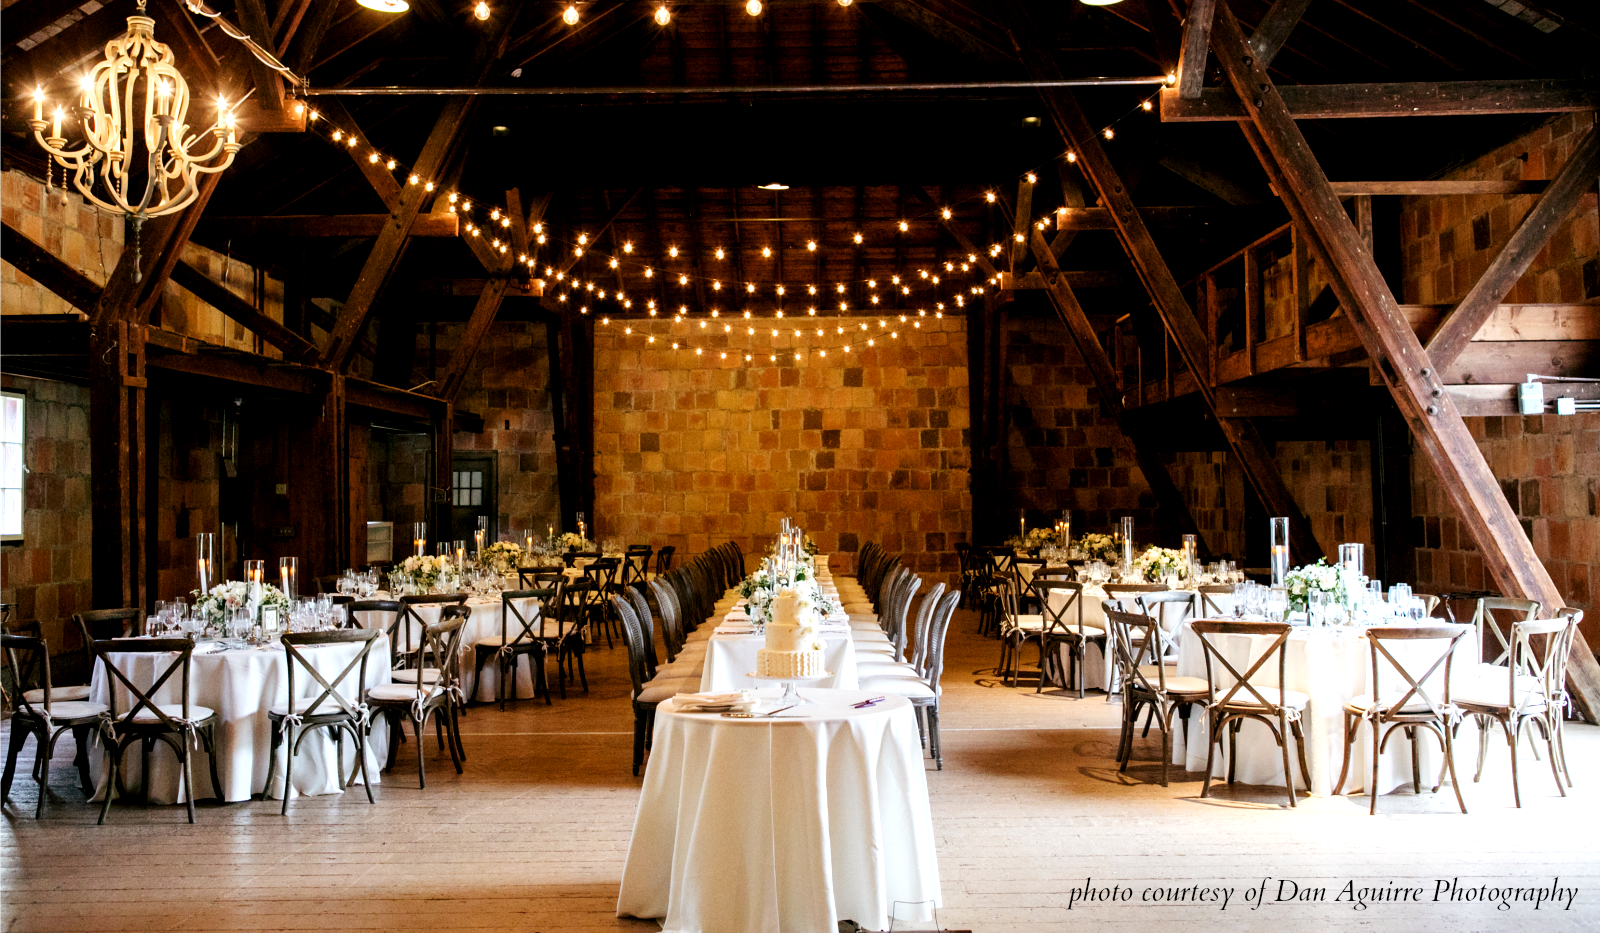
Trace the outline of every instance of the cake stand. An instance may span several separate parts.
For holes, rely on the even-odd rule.
[[[783,692],[779,700],[779,705],[792,705],[804,702],[797,692],[797,684],[811,684],[830,679],[834,676],[832,672],[823,672],[822,674],[812,677],[772,676],[750,673],[745,676],[752,680],[782,684]]]

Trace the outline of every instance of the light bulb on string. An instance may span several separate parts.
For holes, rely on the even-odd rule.
[[[480,21],[486,21],[490,16],[491,10],[488,4],[485,0],[480,0],[473,9],[474,16]]]
[[[667,26],[671,21],[671,14],[665,5],[658,7],[654,14],[654,19],[657,24],[661,26]]]
[[[994,191],[989,191],[985,193],[986,202],[993,203],[996,201],[996,195]]]
[[[1026,181],[1030,184],[1035,184],[1037,181],[1037,177],[1034,172],[1030,172],[1026,174]]]
[[[747,0],[745,7],[747,14],[751,16],[758,16],[762,12],[763,6],[760,0]]]
[[[1152,111],[1152,102],[1149,100],[1144,100],[1141,105],[1143,110],[1147,112]]]
[[[714,255],[716,259],[721,260],[725,258],[725,253],[723,248],[719,246],[715,251]]]
[[[571,26],[576,25],[579,21],[580,15],[578,10],[575,5],[569,4],[564,11],[562,15],[562,19],[567,25]]]
[[[669,247],[669,257],[673,258],[677,258],[679,251],[675,244]]]
[[[624,242],[623,249],[624,253],[631,254],[633,251],[633,245],[631,241]]]
[[[1114,132],[1113,128],[1108,126],[1104,129],[1103,134],[1105,139],[1110,140],[1114,138]]]
[[[771,254],[771,249],[767,246],[763,246],[762,250],[762,254],[763,258],[770,258]]]
[[[863,235],[859,232],[854,234],[853,240],[858,245],[863,243]]]

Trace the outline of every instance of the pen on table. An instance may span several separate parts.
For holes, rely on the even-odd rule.
[[[881,696],[870,699],[854,704],[853,707],[858,709],[873,705],[887,698],[883,696]]]

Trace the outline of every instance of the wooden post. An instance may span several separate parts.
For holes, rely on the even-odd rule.
[[[1228,77],[1249,110],[1250,120],[1240,124],[1296,222],[1305,232],[1352,325],[1410,427],[1416,442],[1476,543],[1492,576],[1505,594],[1538,600],[1549,613],[1566,602],[1538,557],[1440,379],[1438,370],[1419,342],[1268,75],[1253,58],[1232,10],[1224,2],[1218,9],[1213,48]],[[1576,641],[1568,675],[1581,713],[1592,722],[1600,711],[1600,666],[1582,639]]]
[[[1214,12],[1215,0],[1192,0],[1185,23],[1177,74],[1177,90],[1180,97],[1188,99],[1199,99],[1203,85],[1208,53],[1209,35]]]
[[[143,328],[123,320],[114,320],[92,328],[90,347],[90,437],[93,603],[95,608],[146,607],[145,537],[146,533],[146,389]]]

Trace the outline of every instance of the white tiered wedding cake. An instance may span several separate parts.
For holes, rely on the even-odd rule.
[[[765,677],[817,678],[825,675],[822,644],[814,626],[811,602],[792,588],[784,588],[774,598],[771,605],[772,620],[765,625],[765,647],[757,651],[757,675]]]

